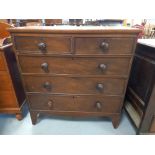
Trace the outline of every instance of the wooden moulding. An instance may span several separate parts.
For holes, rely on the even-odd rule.
[[[111,27],[93,26],[79,26],[81,27],[73,26],[40,26],[27,26],[27,27],[9,28],[8,31],[12,33],[32,33],[49,33],[58,34],[56,33],[65,34],[69,33],[72,34],[91,34],[89,33],[94,34],[137,34],[141,32],[141,30],[136,28],[117,27]]]

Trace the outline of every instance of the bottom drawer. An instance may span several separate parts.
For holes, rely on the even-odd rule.
[[[116,113],[120,112],[122,106],[121,105],[122,98],[120,97],[111,97],[105,96],[107,97],[99,96],[77,96],[76,98],[75,96],[77,106],[77,110],[80,111],[93,112],[97,112],[112,113]]]
[[[29,105],[30,103],[30,108],[33,110],[44,110],[63,111],[68,111],[95,112],[113,113],[117,113],[120,112],[122,106],[121,105],[122,98],[120,97],[104,97],[96,95],[92,96],[85,95],[77,96],[65,96],[49,95],[45,94],[47,95],[28,95]]]

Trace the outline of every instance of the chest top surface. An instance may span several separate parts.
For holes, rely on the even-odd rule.
[[[28,26],[24,27],[19,27],[7,29],[12,33],[44,33],[68,33],[72,34],[81,33],[86,34],[90,33],[103,34],[133,34],[137,34],[141,32],[141,30],[136,28],[120,27],[96,26]]]

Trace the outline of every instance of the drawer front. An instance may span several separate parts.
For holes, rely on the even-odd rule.
[[[0,76],[0,90],[5,91],[11,90],[12,89],[12,85],[11,80],[6,71],[5,73],[1,73]]]
[[[26,89],[26,91],[31,92],[41,92],[58,93],[85,94],[119,94],[117,95],[123,94],[125,84],[125,80],[121,79],[99,78],[86,77],[88,78],[82,77],[59,77],[61,76],[49,77],[50,76],[46,77],[42,76],[43,77],[35,76],[25,76],[24,78]]]
[[[130,58],[72,58],[66,57],[68,58],[58,57],[42,57],[24,56],[19,56],[19,60],[21,67],[22,72],[25,73],[44,73],[63,74],[74,74],[93,75],[117,75],[124,76],[128,74],[128,70],[130,62]]]
[[[20,51],[20,52],[33,53],[43,54],[50,53],[52,54],[71,53],[71,39],[68,37],[41,37],[27,36],[18,37],[16,35],[15,40],[15,44],[16,49]]]
[[[121,106],[121,98],[119,97],[110,97],[92,96],[63,96],[45,95],[29,95],[28,98],[30,104],[30,108],[34,110],[45,110],[50,111],[48,110],[59,111],[71,111],[88,112],[97,112],[114,113],[120,112]]]
[[[79,111],[98,112],[113,113],[119,113],[122,107],[122,98],[120,97],[110,97],[94,96],[78,96],[74,99],[76,99],[76,103],[78,107],[77,107]]]
[[[75,105],[73,96],[55,96],[44,94],[46,95],[28,95],[28,100],[30,107],[30,109],[37,110],[56,110],[63,111],[63,110],[67,111],[71,111],[73,110]]]
[[[134,39],[132,38],[76,38],[75,43],[75,49],[77,54],[110,54],[131,54],[132,52],[132,45],[133,47]]]
[[[2,71],[6,70],[4,61],[3,56],[3,55],[0,51],[0,71]]]

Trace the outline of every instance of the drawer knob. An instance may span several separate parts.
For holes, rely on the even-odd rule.
[[[96,90],[103,91],[104,86],[102,85],[104,84],[98,83],[96,87],[98,89]]]
[[[38,48],[43,52],[47,51],[46,50],[46,44],[42,42],[38,44]]]
[[[48,82],[45,82],[43,85],[44,88],[49,91],[52,89],[52,85]]]
[[[105,42],[103,42],[100,44],[100,48],[104,51],[108,49],[109,48],[109,44]]]
[[[51,100],[49,100],[47,104],[49,108],[53,108],[53,101]]]
[[[102,108],[102,102],[101,104],[98,100],[96,103],[96,108],[99,110],[103,109]]]
[[[99,64],[98,68],[99,66],[99,70],[100,69],[103,71],[105,71],[107,67],[105,64]]]
[[[48,67],[48,63],[43,63],[42,62],[41,67],[45,72],[49,72]]]

